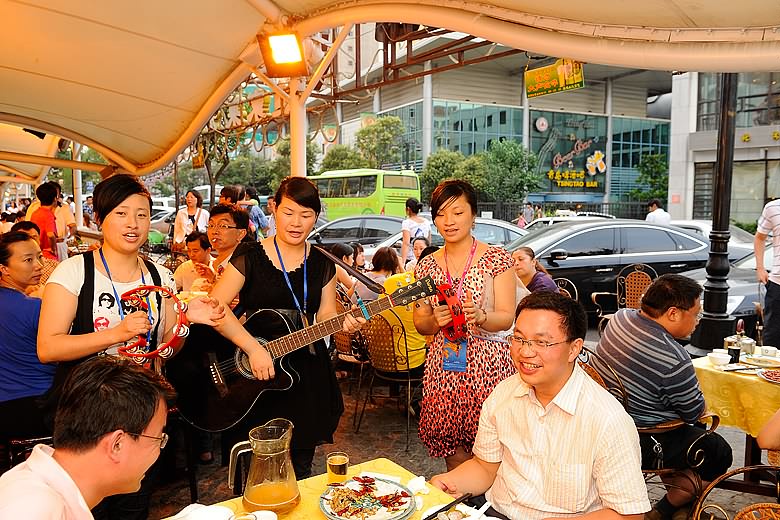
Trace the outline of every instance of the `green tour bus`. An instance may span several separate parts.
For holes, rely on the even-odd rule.
[[[405,217],[405,201],[411,197],[420,200],[420,182],[417,174],[412,170],[392,171],[370,169],[331,170],[310,178],[316,185],[326,209],[327,219],[332,220],[342,217],[364,214],[376,214]]]

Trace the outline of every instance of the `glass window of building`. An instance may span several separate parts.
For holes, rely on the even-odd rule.
[[[780,123],[780,72],[751,72],[738,74],[737,95],[737,110],[736,125],[743,128],[747,127],[771,125]],[[702,131],[708,131],[717,130],[719,118],[720,88],[721,75],[717,73],[698,73],[698,109],[697,130]]]

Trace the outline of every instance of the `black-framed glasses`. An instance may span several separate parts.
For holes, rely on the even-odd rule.
[[[208,230],[215,230],[224,231],[228,229],[238,229],[238,226],[232,226],[225,224],[208,224],[207,227]]]
[[[510,340],[514,343],[518,344],[522,347],[529,347],[536,352],[543,350],[545,350],[557,345],[570,342],[570,340],[564,340],[556,342],[550,342],[542,340],[526,339],[516,335],[511,335]]]
[[[164,449],[168,442],[169,438],[168,434],[164,432],[162,434],[160,437],[152,436],[139,433],[132,433],[128,432],[129,435],[133,435],[152,439],[156,440],[160,442],[160,449]]]

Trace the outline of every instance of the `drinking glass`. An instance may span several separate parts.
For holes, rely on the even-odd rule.
[[[326,461],[327,463],[327,480],[328,484],[342,482],[346,480],[347,471],[349,463],[349,457],[347,453],[343,452],[332,452],[327,455]]]

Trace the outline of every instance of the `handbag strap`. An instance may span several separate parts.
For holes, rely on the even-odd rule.
[[[386,292],[384,287],[357,270],[339,258],[320,246],[312,245],[312,247],[318,250],[327,257],[345,269],[348,273],[356,278],[372,291],[378,294],[383,294]]]

